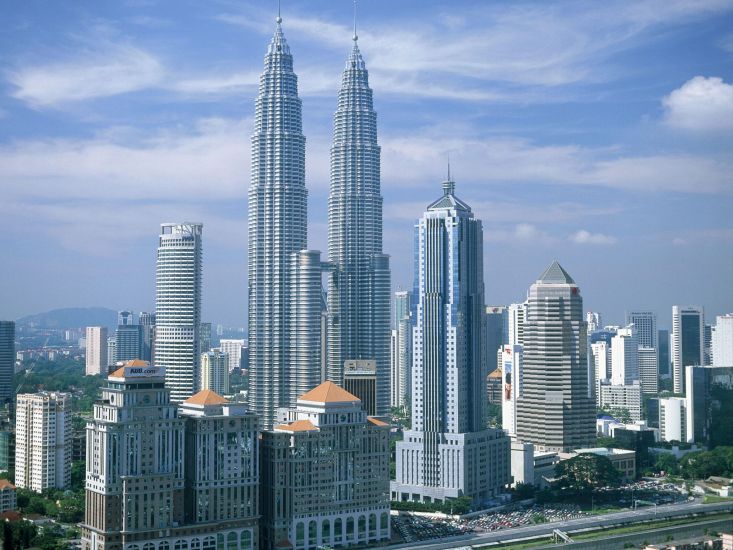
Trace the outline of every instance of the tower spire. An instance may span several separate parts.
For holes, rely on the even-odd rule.
[[[442,187],[443,187],[444,195],[453,195],[455,188],[455,183],[451,177],[450,161],[450,157],[448,154],[447,167],[447,179],[443,182]]]
[[[357,0],[353,0],[353,35],[352,40],[357,43],[358,39],[356,22],[357,12]]]
[[[278,0],[278,13],[277,15],[276,22],[279,26],[280,25],[282,21],[281,12],[281,0]]]

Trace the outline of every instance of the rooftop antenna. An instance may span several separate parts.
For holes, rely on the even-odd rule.
[[[451,178],[450,167],[450,158],[448,153],[447,172],[447,178],[445,182],[443,182],[443,187],[444,195],[453,195],[455,188],[455,184]]]
[[[450,155],[448,152],[447,157],[447,181],[451,181],[450,164]]]
[[[281,0],[278,0],[278,12],[276,20],[276,23],[279,24],[282,22],[281,11]]]
[[[353,0],[353,36],[352,38],[355,43],[358,39],[356,23],[357,9],[357,0]]]

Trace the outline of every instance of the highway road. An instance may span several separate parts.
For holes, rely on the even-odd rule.
[[[733,501],[729,502],[710,504],[704,504],[698,501],[658,506],[655,512],[653,507],[586,517],[565,521],[511,528],[485,533],[475,533],[430,541],[414,542],[387,546],[380,548],[395,549],[416,548],[430,550],[445,550],[487,544],[495,542],[507,542],[530,538],[545,536],[550,537],[554,529],[569,532],[585,529],[607,527],[658,519],[666,519],[698,513],[707,513],[727,511],[733,510]]]

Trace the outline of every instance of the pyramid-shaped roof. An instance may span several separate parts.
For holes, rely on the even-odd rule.
[[[555,260],[545,271],[538,280],[539,283],[552,284],[575,284],[575,282],[572,278],[559,263]]]
[[[278,430],[295,432],[312,431],[316,431],[320,429],[309,420],[305,419],[300,419],[302,420],[297,420],[288,424],[284,424],[275,426],[275,429]]]
[[[297,401],[307,401],[319,403],[329,403],[350,402],[361,401],[360,399],[331,381],[326,381],[321,384],[300,397]]]
[[[184,404],[195,405],[201,405],[206,406],[213,405],[228,404],[229,401],[213,391],[206,389],[208,390],[203,390],[194,395],[183,402]]]

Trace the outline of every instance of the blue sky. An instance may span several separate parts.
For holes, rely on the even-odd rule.
[[[685,0],[488,2],[362,0],[358,10],[358,32],[378,110],[385,220],[385,251],[392,255],[394,288],[411,286],[412,223],[439,193],[449,155],[458,192],[484,222],[486,299],[491,305],[519,301],[551,260],[557,258],[581,286],[586,308],[601,312],[606,322],[622,322],[625,309],[650,308],[658,312],[660,326],[669,326],[672,303],[705,305],[708,318],[733,309],[733,0]],[[274,28],[276,1],[167,1],[141,0],[56,2],[9,0],[0,9],[4,30],[0,38],[0,319],[69,306],[153,309],[156,236],[161,222],[190,220],[204,222],[204,318],[241,326],[246,320],[246,200],[254,97],[266,47]],[[293,51],[303,105],[309,196],[309,247],[325,250],[330,134],[341,72],[351,45],[351,0],[284,0],[283,29]]]

